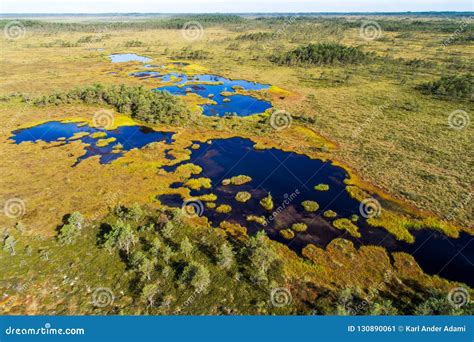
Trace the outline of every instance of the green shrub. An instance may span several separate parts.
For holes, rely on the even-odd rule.
[[[264,225],[266,224],[266,220],[264,216],[262,216],[248,215],[246,218],[247,221],[250,222],[255,222],[261,224],[259,225]]]
[[[78,212],[74,212],[66,219],[66,223],[63,226],[59,228],[59,233],[57,237],[59,242],[64,245],[73,244],[80,235],[84,223],[84,219],[82,215]]]
[[[224,213],[226,214],[231,212],[232,211],[232,207],[230,205],[222,204],[223,205],[219,205],[216,209],[216,212],[220,213]]]
[[[184,269],[181,278],[182,282],[186,284],[192,285],[195,289],[199,289],[201,291],[205,290],[210,284],[210,273],[208,269],[203,265],[196,262],[190,262]]]
[[[272,38],[274,34],[270,32],[256,32],[254,33],[248,33],[240,35],[236,38],[237,40],[248,41],[262,41],[267,40]]]
[[[328,210],[324,212],[323,215],[325,217],[329,218],[333,218],[337,216],[337,213],[336,212],[331,210]]]
[[[133,118],[152,123],[174,124],[188,122],[190,117],[190,112],[179,98],[166,92],[152,91],[141,86],[129,86],[125,85],[115,86],[104,86],[96,83],[96,85],[77,88],[65,93],[57,93],[50,96],[44,96],[33,101],[36,106],[68,104],[80,102],[88,104],[104,104],[113,106],[120,113],[129,113]]]
[[[320,191],[328,191],[329,189],[329,185],[321,183],[321,184],[316,185],[314,188],[315,190]]]
[[[318,203],[314,201],[306,200],[301,203],[305,211],[310,212],[314,212],[318,210],[319,209],[319,205]]]
[[[452,99],[470,99],[474,90],[474,77],[470,74],[465,75],[455,76],[442,76],[439,80],[422,84],[416,87],[423,93],[427,95],[432,95],[443,98]]]
[[[299,47],[291,51],[278,55],[274,55],[270,57],[270,60],[275,63],[285,65],[303,65],[307,64],[312,65],[341,64],[356,64],[368,61],[369,59],[369,55],[361,51],[356,47],[346,46],[336,43],[321,43],[317,44],[311,44]]]
[[[298,232],[303,232],[307,230],[308,226],[304,223],[294,223],[291,228],[293,231]]]
[[[130,224],[126,223],[122,220],[118,220],[115,224],[112,225],[110,232],[106,233],[104,237],[104,247],[111,251],[117,249],[126,253],[129,254],[133,245],[138,242],[138,238],[131,228]]]
[[[125,47],[143,47],[147,45],[141,41],[137,40],[130,40],[125,42]]]
[[[237,175],[239,176],[234,176],[229,179],[224,179],[222,182],[223,185],[242,185],[248,183],[252,181],[252,179],[250,176],[244,175]]]
[[[295,233],[290,229],[282,229],[284,230],[280,230],[280,235],[284,238],[288,240],[293,239],[295,237]]]
[[[251,199],[251,195],[250,193],[245,191],[241,191],[236,194],[235,199],[240,202],[246,202]]]
[[[201,188],[210,189],[212,185],[211,183],[211,179],[202,177],[198,178],[192,178],[188,180],[183,184],[193,190],[200,190]]]
[[[269,192],[268,196],[264,197],[260,202],[260,205],[267,210],[272,210],[274,205],[273,202],[273,200],[271,195]]]
[[[349,219],[345,218],[341,218],[336,220],[332,223],[334,227],[341,230],[345,230],[353,236],[356,237],[361,237],[361,235],[358,230],[358,227],[352,223]]]

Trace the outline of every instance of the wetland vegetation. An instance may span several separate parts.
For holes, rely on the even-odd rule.
[[[472,25],[465,14],[419,15],[400,14],[396,16],[278,16],[212,15],[151,17],[143,20],[17,20],[25,35],[19,39],[3,39],[0,82],[0,154],[1,246],[0,263],[1,313],[16,314],[310,314],[318,315],[473,314],[473,305],[452,305],[448,299],[454,288],[473,296],[472,162],[469,157],[473,137],[470,117],[473,107]],[[282,288],[290,299],[288,305],[273,305],[272,292]],[[107,305],[95,302],[98,290],[106,293]],[[192,35],[184,29],[190,21],[200,23]],[[367,21],[374,23],[375,36],[363,31]],[[0,20],[2,30],[11,21]]]

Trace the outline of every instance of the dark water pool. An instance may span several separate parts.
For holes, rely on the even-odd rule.
[[[162,76],[160,80],[164,82],[173,82],[174,85],[155,88],[156,91],[166,91],[174,95],[182,96],[188,93],[194,93],[202,97],[211,99],[217,104],[202,105],[204,115],[211,116],[223,116],[227,114],[235,114],[238,116],[246,116],[263,112],[272,107],[271,103],[267,101],[258,99],[249,95],[236,94],[236,88],[240,88],[246,90],[258,91],[269,88],[269,85],[252,82],[244,80],[232,80],[221,76],[208,74],[195,75],[190,77],[183,73],[178,73],[174,72]]]
[[[86,147],[86,153],[78,158],[74,166],[84,159],[94,156],[100,156],[100,163],[103,164],[109,163],[123,155],[124,152],[136,148],[140,148],[150,143],[155,142],[163,141],[169,145],[172,141],[173,132],[157,132],[150,128],[143,126],[121,126],[116,129],[111,130],[107,130],[91,127],[82,123],[67,123],[52,121],[28,128],[14,131],[11,139],[18,144],[24,142],[33,142],[40,140],[48,143],[62,141],[66,144],[75,140],[79,140],[83,143],[88,144]],[[102,139],[111,139],[115,139],[103,147],[99,144]],[[99,137],[92,137],[93,133],[104,135]],[[73,137],[77,134],[85,134],[86,132],[88,135]]]
[[[214,209],[205,209],[203,215],[216,225],[225,220],[245,225],[251,234],[261,229],[265,229],[270,237],[284,243],[298,252],[309,243],[324,247],[333,239],[343,237],[352,241],[356,246],[367,245],[377,245],[385,247],[389,251],[402,251],[412,254],[425,272],[474,285],[474,245],[469,244],[473,237],[463,233],[458,239],[448,238],[437,232],[429,230],[413,231],[416,241],[412,244],[397,241],[394,237],[383,229],[368,226],[364,218],[360,216],[359,202],[348,195],[343,182],[348,176],[345,170],[327,161],[314,160],[304,156],[275,149],[255,150],[251,141],[239,137],[229,139],[214,140],[209,144],[202,144],[200,148],[192,151],[191,162],[202,167],[203,171],[198,177],[206,177],[212,179],[212,188],[208,190],[192,191],[192,197],[214,192],[217,196],[216,204],[228,204],[233,208],[230,214],[217,213]],[[331,225],[331,219],[326,218],[321,214],[327,210],[333,210],[338,214],[337,218],[348,218],[355,214],[359,216],[358,226],[362,238],[355,238]],[[273,194],[274,211],[280,206],[285,208],[264,228],[258,223],[245,221],[248,214],[269,217],[269,212],[260,206],[259,201],[269,193]],[[289,228],[292,223],[303,222],[309,226],[305,233],[297,233],[295,238],[291,240],[283,239],[279,234],[280,228]],[[239,186],[232,185],[222,186],[222,180],[238,175],[247,175],[252,178],[252,182]],[[165,195],[158,198],[166,205],[180,207],[183,202],[179,195]],[[316,201],[320,207],[315,213],[306,213],[300,203],[305,200]],[[249,191],[253,197],[246,203],[240,203],[235,198],[237,191]],[[315,191],[314,186],[321,183],[329,185],[329,191]],[[171,172],[177,165],[165,169]]]

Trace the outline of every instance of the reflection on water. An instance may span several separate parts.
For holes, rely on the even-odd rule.
[[[158,132],[144,126],[121,126],[112,130],[105,130],[88,126],[83,123],[65,123],[52,121],[28,128],[14,131],[11,139],[18,144],[24,142],[34,142],[40,140],[48,143],[53,142],[62,142],[66,144],[72,141],[79,140],[86,145],[86,153],[78,158],[74,166],[84,159],[94,156],[100,156],[100,163],[103,164],[109,163],[123,155],[124,152],[136,148],[140,148],[150,143],[154,142],[163,141],[169,145],[172,141],[172,132]]]
[[[109,57],[112,63],[127,62],[133,61],[142,62],[147,62],[151,60],[151,58],[146,57],[131,53],[127,53],[125,54],[115,54],[109,55]]]
[[[203,173],[194,177],[206,177],[212,180],[212,189],[191,191],[192,197],[212,193],[217,195],[216,205],[225,204],[230,205],[233,210],[229,213],[219,213],[214,209],[205,208],[203,213],[215,226],[224,220],[245,225],[251,234],[261,229],[265,229],[270,237],[284,243],[298,252],[309,243],[324,247],[335,238],[342,237],[353,241],[356,246],[367,245],[378,245],[384,247],[389,251],[402,251],[412,254],[426,273],[438,274],[449,279],[462,281],[474,286],[474,270],[472,264],[474,260],[474,249],[465,247],[461,255],[457,252],[473,238],[466,234],[461,234],[460,239],[453,239],[431,230],[414,231],[415,243],[411,244],[398,241],[384,229],[370,227],[362,216],[356,222],[362,237],[357,238],[332,226],[333,218],[326,218],[323,214],[327,209],[337,213],[337,218],[349,218],[354,214],[360,216],[358,201],[350,197],[345,188],[344,179],[348,177],[344,169],[333,165],[330,161],[313,160],[306,156],[274,149],[255,150],[250,140],[239,138],[213,140],[210,144],[204,144],[198,149],[192,151],[191,160],[182,163],[190,162],[202,167]],[[301,222],[307,224],[308,228],[305,232],[299,232],[294,239],[288,240],[281,237],[280,230]],[[259,203],[268,193],[272,194],[275,212],[278,207],[282,208],[273,220],[269,220],[271,212],[265,210]],[[222,181],[236,175],[247,175],[252,178],[251,182],[241,185],[223,185]],[[163,195],[158,198],[163,203],[170,206],[180,207],[184,200],[178,195]],[[300,203],[306,200],[316,201],[319,205],[319,209],[312,213],[305,211]],[[264,216],[269,224],[265,227],[255,222],[246,222],[247,215]],[[247,203],[238,202],[235,197],[238,191],[247,191],[253,196]],[[313,186],[321,183],[329,185],[329,191],[316,191]],[[171,172],[177,165],[164,169]],[[178,183],[171,188],[179,187]]]

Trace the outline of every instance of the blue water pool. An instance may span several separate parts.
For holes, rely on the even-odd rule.
[[[131,53],[127,53],[125,54],[115,54],[109,55],[109,57],[113,63],[126,62],[134,61],[146,63],[152,59],[147,57]]]
[[[140,148],[150,143],[162,141],[169,145],[172,141],[173,132],[159,132],[144,126],[122,126],[112,130],[105,130],[88,126],[83,123],[67,123],[52,121],[28,128],[14,131],[11,139],[17,144],[24,142],[35,142],[39,140],[49,143],[52,142],[62,142],[66,144],[72,141],[79,140],[86,145],[86,153],[77,159],[74,166],[84,159],[94,156],[100,156],[100,163],[105,164],[109,163],[122,156],[125,152],[135,148]],[[115,139],[104,146],[100,146],[101,139],[111,139]],[[102,135],[97,137],[92,137],[93,133]],[[88,134],[81,136],[77,134]]]
[[[174,85],[159,87],[154,90],[159,91],[166,91],[174,95],[182,96],[188,93],[194,93],[204,98],[208,98],[216,103],[210,104],[202,105],[204,115],[211,116],[222,116],[232,114],[239,116],[247,116],[264,112],[272,106],[270,102],[262,100],[250,95],[237,94],[235,90],[239,88],[248,91],[258,91],[268,89],[270,85],[242,80],[232,80],[221,76],[209,74],[202,74],[189,77],[186,74],[174,72],[162,76],[160,80],[163,82],[173,82]]]
[[[201,144],[200,149],[192,150],[191,159],[182,163],[192,163],[200,166],[204,172],[194,177],[205,177],[211,179],[213,188],[197,191],[191,190],[192,197],[213,193],[217,196],[216,205],[225,204],[230,205],[233,210],[229,213],[220,213],[204,206],[203,214],[216,226],[224,220],[237,223],[247,227],[250,235],[263,228],[271,238],[286,244],[291,248],[299,252],[305,246],[310,243],[323,247],[336,238],[350,239],[356,246],[367,245],[375,245],[385,247],[389,252],[402,251],[412,254],[425,272],[474,285],[474,248],[465,248],[474,238],[466,233],[461,233],[459,238],[453,239],[433,230],[411,230],[416,240],[413,244],[398,241],[384,229],[369,226],[359,211],[359,202],[348,194],[344,180],[349,177],[344,169],[334,165],[329,161],[315,160],[303,155],[274,149],[256,150],[250,140],[238,138],[212,140],[210,144]],[[349,218],[354,214],[359,216],[356,224],[361,234],[360,238],[353,237],[345,231],[335,228],[332,224],[333,218],[327,218],[323,214],[327,209],[337,213],[337,218]],[[307,224],[307,231],[297,233],[294,239],[286,240],[279,235],[280,230],[300,222]],[[181,207],[184,199],[177,194],[158,196],[161,202],[170,206]],[[241,185],[223,185],[222,180],[239,175],[247,175],[252,178],[251,182]],[[274,205],[273,213],[278,212],[275,218],[270,219],[271,212],[266,211],[259,203],[268,193],[272,194]],[[316,201],[320,208],[315,212],[306,212],[300,203],[306,200]],[[239,191],[246,191],[253,195],[251,199],[243,204],[234,198]],[[246,221],[249,214],[267,218],[267,225]],[[329,185],[329,191],[316,191],[314,186],[321,183]],[[178,164],[164,169],[170,172],[176,168]],[[172,188],[177,188],[181,184],[173,184]]]

